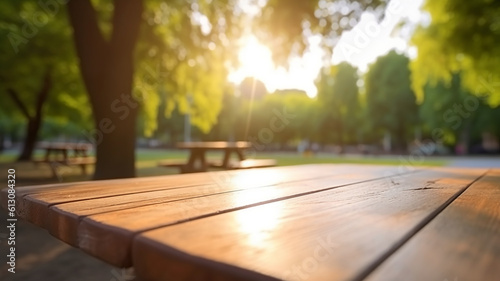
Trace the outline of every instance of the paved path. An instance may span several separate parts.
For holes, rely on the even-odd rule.
[[[500,168],[500,157],[453,157],[455,158],[451,158],[450,164],[447,166],[457,167],[461,167],[484,168]]]

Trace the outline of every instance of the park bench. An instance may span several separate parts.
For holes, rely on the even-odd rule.
[[[251,143],[247,142],[194,142],[178,143],[176,146],[181,149],[187,149],[191,152],[188,160],[176,159],[159,161],[157,166],[164,167],[172,167],[179,168],[182,173],[205,172],[210,168],[216,168],[228,170],[241,169],[261,168],[266,167],[272,167],[277,165],[277,161],[273,159],[246,159],[244,152],[247,149],[251,147]],[[223,151],[223,159],[220,161],[208,160],[206,154],[209,150]],[[231,160],[232,153],[236,155],[238,160]]]
[[[95,158],[87,155],[87,151],[91,149],[91,144],[73,143],[42,143],[38,145],[38,148],[45,150],[45,157],[42,159],[36,159],[32,161],[36,164],[49,164],[52,171],[53,177],[57,177],[59,173],[58,170],[61,166],[79,166],[81,169],[83,175],[87,174],[87,166],[95,164]]]
[[[173,280],[305,280],[315,281],[348,280],[371,281],[400,280],[479,280],[496,281],[500,275],[500,170],[448,168],[411,168],[386,166],[321,164],[177,175],[61,184],[16,188],[16,215],[49,231],[53,236],[97,258],[117,267],[134,268],[137,280],[150,281]],[[2,206],[7,209],[8,189],[1,192]]]
[[[58,169],[62,166],[79,166],[81,169],[83,175],[87,175],[87,166],[96,164],[95,163],[95,158],[93,157],[88,156],[86,157],[73,158],[64,160],[62,159],[58,160],[54,160],[36,159],[32,161],[36,164],[49,164],[52,171],[54,177],[57,177],[58,171]]]

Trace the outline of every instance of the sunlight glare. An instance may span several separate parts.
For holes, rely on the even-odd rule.
[[[259,43],[255,37],[250,37],[242,48],[239,53],[239,60],[241,64],[241,71],[247,73],[247,75],[252,76],[260,80],[264,79],[270,75],[274,68],[272,61],[272,56],[271,52],[268,48],[263,45]]]
[[[233,179],[233,184],[241,188],[249,188],[243,191],[235,193],[235,201],[237,205],[249,205],[276,198],[281,196],[281,190],[277,185],[282,182],[284,177],[283,173],[275,170],[273,171],[260,170],[252,171],[241,173]],[[269,232],[273,230],[279,222],[282,204],[278,202],[261,205],[243,210],[237,211],[236,216],[239,226],[240,231],[246,235],[249,244],[260,247],[266,246],[265,242],[269,236]]]
[[[253,36],[249,36],[242,39],[242,46],[238,54],[238,58],[240,63],[240,67],[229,74],[228,80],[238,85],[246,77],[254,77],[264,83],[269,93],[271,93],[279,89],[295,89],[304,90],[311,97],[315,96],[317,91],[314,81],[319,71],[321,64],[321,52],[318,48],[314,48],[312,52],[306,53],[303,58],[295,58],[290,61],[290,69],[286,70],[285,68],[275,66],[272,59],[272,53],[270,49],[261,43]]]
[[[242,210],[236,212],[236,218],[239,224],[239,229],[247,238],[247,243],[256,247],[260,247],[264,248],[268,247],[267,242],[270,232],[277,227],[279,223],[283,206],[283,202],[274,202]],[[279,196],[280,192],[276,187],[263,189],[251,189],[241,193],[237,196],[236,201],[240,204],[253,204],[269,198],[270,193],[275,198]]]

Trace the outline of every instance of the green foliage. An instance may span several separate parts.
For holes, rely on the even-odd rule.
[[[360,111],[359,90],[357,84],[359,78],[357,72],[356,68],[345,62],[332,67],[326,72],[322,73],[318,86],[318,101],[320,104],[320,124],[321,138],[324,142],[329,141],[333,141],[341,145],[348,143],[356,143],[358,133],[360,118]]]
[[[218,123],[204,139],[209,140],[243,140],[256,142],[260,144],[276,144],[287,145],[293,142],[301,139],[310,138],[314,131],[315,120],[311,118],[315,104],[314,100],[308,97],[305,92],[296,90],[281,90],[271,94],[264,95],[262,99],[254,100],[248,99],[247,97],[237,96],[230,92],[226,92],[224,96],[223,106],[218,119]]]
[[[3,96],[0,105],[0,110],[10,117],[21,121],[25,118],[18,107],[7,94],[8,89],[15,91],[26,107],[30,116],[34,115],[36,99],[42,83],[44,76],[48,70],[52,78],[52,87],[44,108],[45,115],[61,118],[73,123],[88,127],[90,122],[91,114],[84,88],[80,77],[71,37],[71,31],[65,18],[65,9],[61,6],[56,10],[44,10],[37,2],[29,1],[3,1],[0,10],[0,46],[1,50],[0,63],[2,67],[0,71],[0,92]]]
[[[489,0],[470,1],[464,0],[451,0],[435,1],[427,0],[424,6],[425,10],[429,12],[432,20],[430,25],[419,28],[415,33],[412,40],[414,45],[418,46],[418,58],[412,62],[411,68],[413,75],[413,88],[421,101],[423,97],[423,89],[429,79],[434,86],[441,80],[448,84],[452,81],[452,73],[461,72],[463,86],[476,95],[489,94],[489,103],[493,105],[500,105],[500,50],[499,46],[500,42],[500,2]]]
[[[290,90],[286,91],[278,91],[265,97],[260,111],[255,113],[263,116],[264,121],[261,128],[268,127],[273,130],[271,122],[274,119],[278,120],[276,126],[279,130],[274,130],[274,141],[283,145],[284,145],[291,141],[309,138],[311,133],[309,128],[312,120],[309,115],[314,102],[314,100],[308,97],[306,93],[302,91]],[[277,114],[287,115],[291,116],[286,123],[279,119]]]
[[[479,98],[474,95],[462,87],[460,74],[454,74],[450,83],[440,82],[435,85],[429,84],[424,88],[424,99],[420,109],[420,117],[423,124],[424,134],[432,137],[433,131],[438,130],[443,133],[443,137],[434,141],[438,142],[442,141],[446,146],[452,146],[460,142],[469,145],[473,139],[480,139],[482,134],[487,132],[500,137],[500,125],[493,120],[498,120],[499,108],[492,108],[488,106],[483,98]]]
[[[172,1],[168,3],[157,1],[147,1],[144,16],[146,23],[142,28],[136,56],[135,95],[143,103],[146,135],[151,135],[156,128],[156,121],[161,99],[166,103],[162,110],[165,117],[169,118],[176,107],[180,114],[190,114],[192,124],[206,134],[217,121],[217,117],[220,110],[224,90],[227,86],[227,75],[226,62],[234,60],[233,52],[227,52],[228,49],[233,49],[232,40],[227,40],[239,27],[231,12],[235,5],[235,1],[217,1],[210,5],[203,1]],[[159,98],[158,93],[165,97]]]
[[[226,133],[233,124],[246,124],[250,107],[247,102],[230,98],[232,91],[227,84],[228,66],[236,66],[237,40],[251,26],[256,35],[273,47],[275,59],[284,58],[291,54],[300,54],[307,46],[306,34],[321,34],[330,37],[324,43],[330,47],[341,32],[352,27],[365,8],[381,9],[386,1],[306,1],[272,0],[267,2],[252,25],[247,24],[249,19],[238,5],[240,1],[234,0],[202,1],[193,0],[185,1],[144,1],[145,7],[141,29],[135,55],[134,95],[141,104],[141,128],[146,136],[152,136],[156,130],[165,128],[158,116],[177,117],[189,113],[193,124],[202,132],[206,133],[218,122],[222,121],[221,116],[233,116],[235,112],[228,109],[219,115],[223,103],[241,103],[241,110],[233,120],[224,125]],[[5,70],[0,71],[1,93],[10,87],[19,92],[25,104],[32,105],[35,99],[35,93],[41,82],[44,73],[49,69],[55,82],[45,109],[47,115],[58,119],[50,124],[62,124],[60,120],[90,128],[91,111],[79,73],[77,57],[74,52],[71,27],[66,18],[66,8],[60,5],[53,12],[48,12],[37,2],[25,1],[7,1],[2,4],[0,26],[3,54],[0,58]],[[104,37],[108,39],[113,29],[113,19],[114,5],[112,0],[91,0],[92,5],[97,12],[99,26]],[[289,107],[301,116],[314,116],[318,111],[313,109],[311,100],[299,94],[282,97],[285,107]],[[277,96],[263,101],[252,109],[255,134],[271,117],[260,113],[276,106]],[[298,132],[299,127],[305,132],[310,132],[314,124],[305,119],[290,125],[289,132],[283,132],[282,142],[312,134]],[[29,38],[23,35],[23,26],[38,13],[46,13],[47,22],[36,27],[36,34]],[[4,115],[21,117],[7,98],[0,106]],[[12,53],[12,40],[16,40],[19,54]],[[14,39],[8,34],[18,34]]]
[[[396,137],[396,142],[403,148],[407,135],[411,130],[412,126],[416,124],[418,120],[417,108],[415,95],[411,88],[409,64],[409,60],[406,56],[398,54],[393,50],[386,55],[377,59],[375,63],[371,65],[365,78],[366,92],[366,98],[368,113],[366,122],[370,122],[372,130],[376,133],[382,134],[385,131],[389,132]]]
[[[311,1],[295,0],[269,0],[263,7],[261,12],[253,25],[253,33],[257,35],[260,39],[268,45],[273,52],[273,57],[277,63],[286,65],[290,54],[299,55],[308,47],[307,35],[320,35],[322,39],[322,43],[327,53],[331,51],[343,31],[351,29],[357,22],[364,11],[373,11],[380,17],[387,1],[381,0],[349,0],[345,1],[325,0],[315,0]]]

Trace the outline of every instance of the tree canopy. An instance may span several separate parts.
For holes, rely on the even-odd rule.
[[[409,63],[409,59],[405,56],[392,51],[386,55],[378,58],[370,68],[366,75],[365,81],[366,89],[366,98],[368,110],[368,117],[366,122],[371,122],[371,127],[375,130],[385,130],[395,137],[396,146],[401,150],[406,148],[406,137],[410,130],[418,121],[418,115],[415,94],[411,88]]]
[[[30,159],[39,130],[43,125],[43,118],[57,119],[59,123],[67,123],[77,124],[84,128],[89,128],[91,113],[76,63],[77,62],[71,39],[71,30],[64,19],[64,10],[41,10],[37,4],[31,1],[8,1],[2,3],[0,11],[0,24],[1,50],[0,63],[3,67],[0,71],[0,91],[4,97],[0,106],[1,111],[8,113],[9,117],[27,123],[24,147],[19,159],[24,160]]]
[[[340,145],[356,142],[360,111],[359,91],[357,83],[359,79],[356,68],[345,62],[341,63],[324,70],[321,76],[318,86],[318,101],[320,104],[320,122],[323,141],[333,141]]]
[[[499,46],[500,42],[500,2],[488,0],[471,1],[463,0],[451,0],[435,1],[427,0],[424,5],[424,10],[430,14],[431,19],[430,23],[417,29],[412,40],[413,44],[418,47],[418,57],[412,62],[413,82],[413,88],[421,100],[423,96],[423,90],[428,80],[435,85],[441,80],[448,84],[451,83],[453,74],[460,71],[463,86],[476,95],[488,94],[488,100],[491,105],[500,105],[500,99],[500,50]]]

